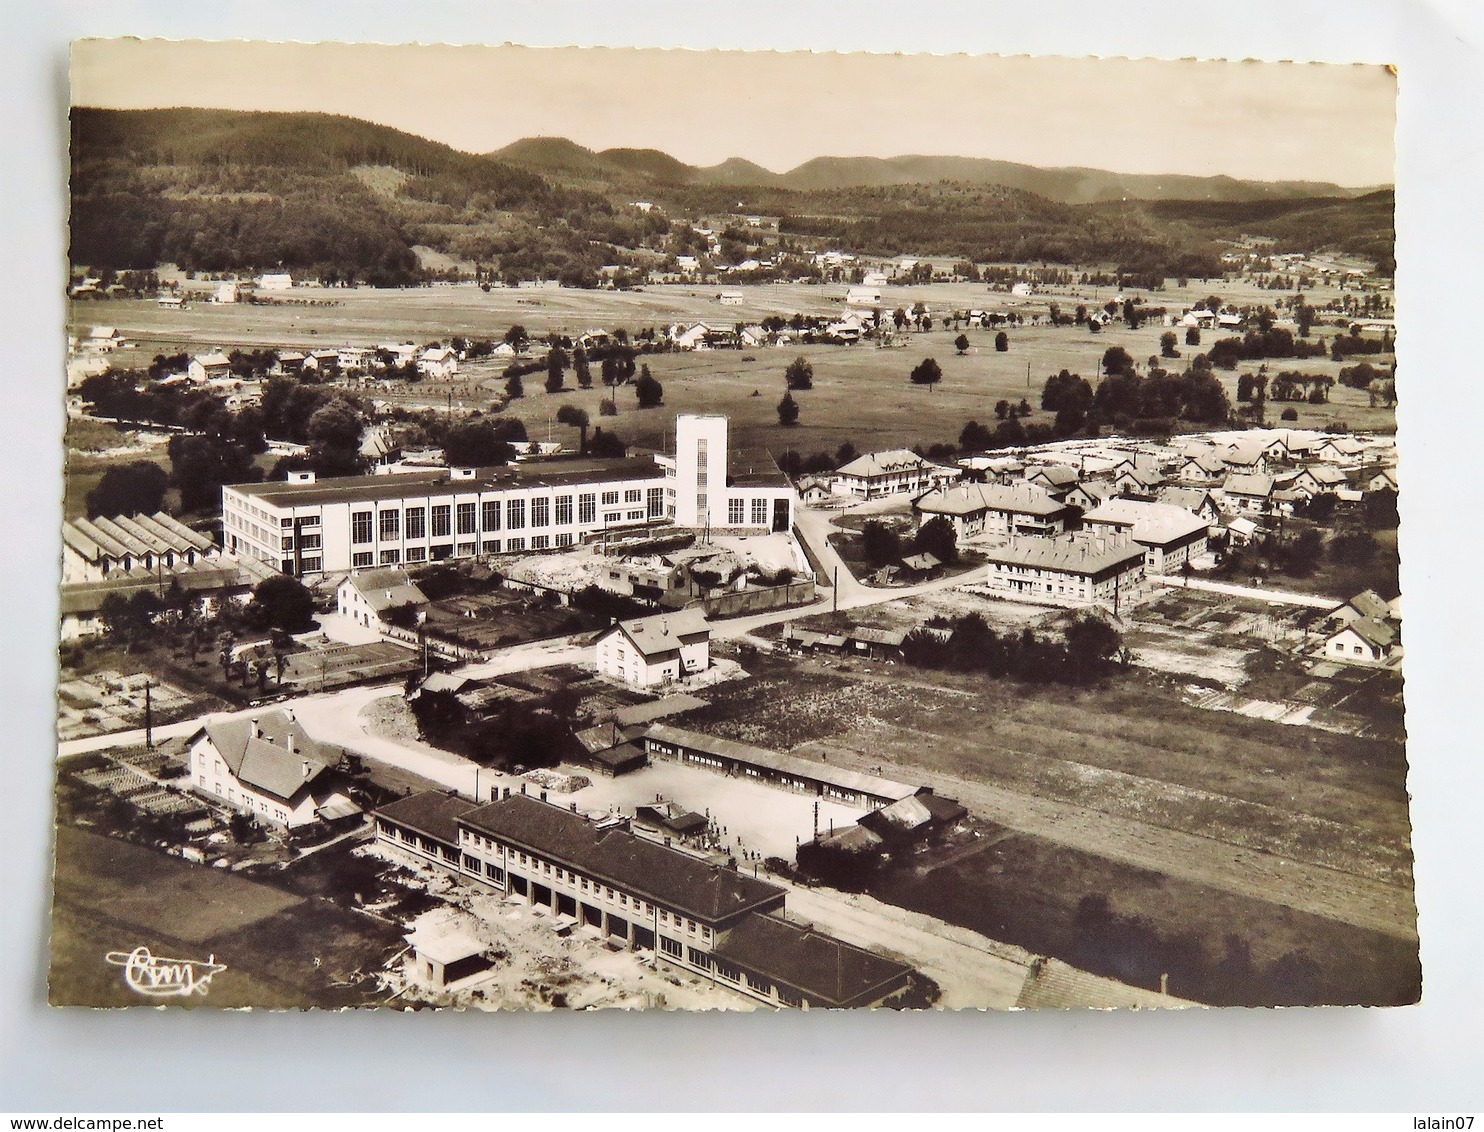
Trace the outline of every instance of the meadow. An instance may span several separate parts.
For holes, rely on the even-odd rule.
[[[619,390],[617,418],[599,420],[602,389],[546,394],[539,374],[525,378],[525,394],[505,410],[525,421],[532,435],[575,442],[576,432],[553,423],[558,406],[571,402],[631,443],[662,449],[677,412],[723,412],[732,419],[733,443],[744,460],[766,463],[770,453],[832,451],[847,440],[861,450],[955,441],[966,420],[993,423],[996,401],[1027,399],[1040,421],[1039,398],[1046,377],[1064,368],[1093,378],[1106,348],[1122,345],[1142,367],[1158,350],[1164,327],[1152,320],[1135,331],[1119,322],[1094,335],[1084,327],[1025,326],[1009,329],[1010,349],[996,353],[992,330],[967,330],[971,349],[961,356],[955,349],[956,329],[910,332],[902,346],[793,346],[656,355],[642,358],[665,387],[664,408],[640,412],[632,390]],[[457,335],[499,338],[516,322],[534,337],[553,332],[574,335],[596,328],[750,323],[771,315],[839,313],[842,285],[777,284],[742,287],[743,305],[720,306],[717,287],[666,285],[635,291],[480,289],[471,285],[398,290],[294,288],[293,298],[332,298],[334,306],[197,303],[182,311],[164,310],[146,299],[75,303],[71,315],[73,331],[103,324],[117,326],[136,346],[115,356],[117,365],[143,365],[157,353],[243,346],[301,348],[402,341],[431,342]],[[983,284],[937,284],[884,288],[885,309],[923,302],[935,316],[969,308],[1042,315],[1053,302],[1068,314],[1081,302],[1094,307],[1112,298],[1112,288],[1070,287],[1024,299],[989,291]],[[487,408],[504,399],[500,366],[469,366],[454,387],[429,381],[391,396],[391,400],[442,406],[452,394],[463,408]],[[1335,385],[1329,405],[1296,404],[1299,428],[1319,428],[1341,420],[1352,430],[1394,430],[1394,411],[1369,407],[1367,395]],[[1180,311],[1213,292],[1238,305],[1266,303],[1277,296],[1245,282],[1195,283],[1144,297],[1149,304]],[[784,393],[783,369],[798,355],[814,365],[814,388],[796,395],[802,411],[796,427],[780,427],[775,406]],[[1286,369],[1336,376],[1341,365],[1326,359],[1269,361],[1270,373]],[[908,373],[926,356],[943,366],[944,380],[933,389],[909,384]],[[1200,347],[1177,345],[1184,358],[1165,361],[1172,369],[1222,336],[1207,330]],[[1257,370],[1255,361],[1230,372],[1218,371],[1234,402],[1239,372]],[[1335,294],[1321,289],[1309,301],[1321,305]],[[1268,405],[1272,424],[1286,405]],[[1327,339],[1337,328],[1325,325],[1314,332]]]

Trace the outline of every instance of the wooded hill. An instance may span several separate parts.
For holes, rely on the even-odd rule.
[[[1326,245],[1385,260],[1392,242],[1389,191],[1353,200],[1322,196],[1293,199],[1282,185],[1255,189],[1227,178],[1160,179],[1209,193],[1211,200],[1071,203],[1009,184],[975,182],[999,174],[1012,181],[1044,173],[1048,192],[1097,197],[1119,176],[1094,170],[1050,170],[960,158],[889,158],[906,183],[790,188],[783,177],[737,158],[711,168],[691,167],[658,150],[618,149],[595,152],[560,138],[525,139],[492,155],[469,154],[401,131],[338,115],[185,109],[124,111],[78,108],[72,112],[72,261],[90,267],[150,268],[169,261],[202,272],[283,268],[307,276],[394,285],[423,279],[413,247],[420,245],[489,266],[509,281],[537,276],[592,286],[601,264],[624,262],[627,248],[664,248],[673,215],[719,215],[743,212],[780,216],[782,237],[810,246],[821,241],[864,254],[914,253],[984,260],[1117,264],[1136,274],[1204,276],[1217,273],[1215,240],[1239,231],[1270,234],[1302,251]],[[848,180],[835,159],[830,176],[800,175],[800,183]],[[646,213],[630,205],[639,191],[662,208]],[[916,183],[934,172],[953,173],[959,179]],[[1230,200],[1232,193],[1258,193],[1260,200]]]

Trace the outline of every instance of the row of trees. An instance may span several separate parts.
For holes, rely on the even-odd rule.
[[[935,617],[920,629],[909,634],[903,644],[904,659],[915,666],[965,672],[977,672],[998,678],[1009,677],[1032,683],[1090,684],[1105,677],[1126,657],[1121,636],[1105,619],[1090,613],[1077,614],[1068,624],[1061,641],[1026,629],[1019,633],[996,633],[978,612],[954,618]]]

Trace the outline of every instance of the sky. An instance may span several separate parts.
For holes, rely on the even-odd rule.
[[[994,158],[1041,166],[1076,165],[1128,173],[1223,175],[1259,180],[1305,179],[1365,187],[1394,181],[1395,76],[1379,65],[1007,56],[850,54],[633,49],[82,39],[72,45],[72,103],[117,108],[180,106],[287,111],[311,110],[356,116],[474,152],[488,152],[528,136],[564,136],[590,148],[656,148],[693,165],[712,165],[736,155],[780,173],[816,156],[889,156],[910,153]]]

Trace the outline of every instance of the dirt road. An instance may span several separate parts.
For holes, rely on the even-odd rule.
[[[1417,939],[1415,903],[1409,890],[1321,865],[1288,859],[1256,847],[1242,846],[1048,798],[1035,797],[980,782],[914,768],[914,779],[962,802],[975,813],[1001,825],[1098,856],[1250,898],[1271,903],[1408,940]],[[834,746],[830,756],[864,771],[880,760]]]

